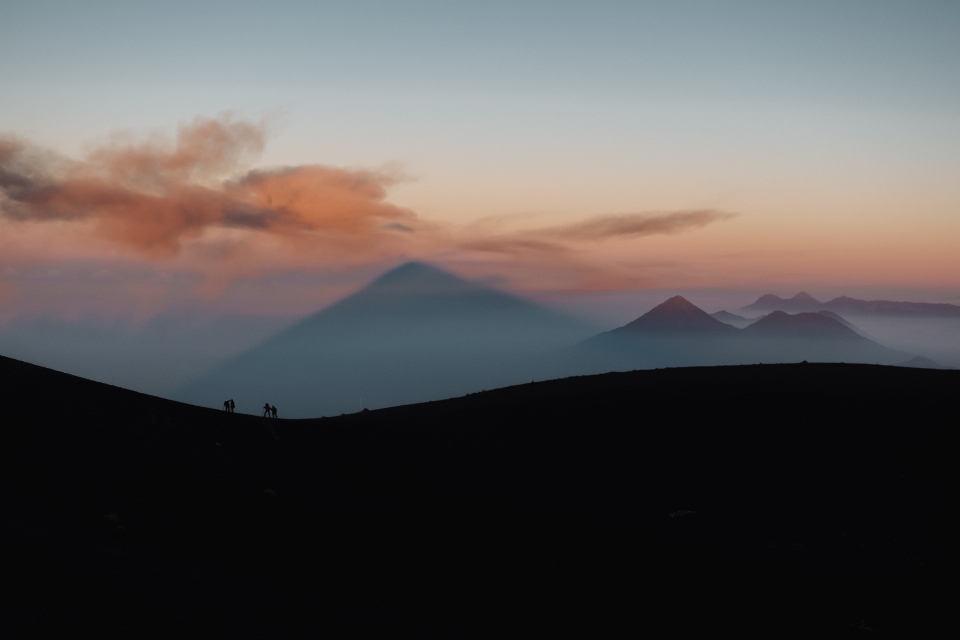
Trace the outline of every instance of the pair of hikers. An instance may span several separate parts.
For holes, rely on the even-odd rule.
[[[276,418],[278,417],[277,413],[277,409],[275,406],[271,406],[269,403],[265,403],[263,410],[263,417],[269,417]]]
[[[233,399],[229,399],[223,403],[224,411],[231,413],[235,413],[235,404]]]

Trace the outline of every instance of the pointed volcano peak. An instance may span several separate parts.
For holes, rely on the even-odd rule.
[[[698,312],[705,313],[682,296],[678,295],[670,298],[653,309],[647,315],[658,311],[663,312],[667,311],[672,312]]]
[[[636,332],[661,332],[694,333],[728,331],[732,332],[733,328],[712,317],[704,311],[691,303],[683,297],[678,295],[667,300],[632,322],[617,330]]]
[[[819,305],[822,304],[820,301],[814,298],[806,292],[802,291],[792,297],[791,300],[797,302],[803,302],[815,304]]]
[[[362,290],[373,293],[406,294],[434,294],[471,291],[477,290],[481,287],[430,264],[412,261],[401,265],[382,275]]]

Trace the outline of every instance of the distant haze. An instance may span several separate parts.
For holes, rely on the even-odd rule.
[[[273,2],[63,3],[38,0],[0,5],[0,352],[155,392],[168,393],[313,314],[332,307],[398,266],[416,261],[586,323],[599,332],[625,325],[677,294],[709,313],[738,311],[766,293],[790,299],[802,290],[821,302],[844,296],[864,300],[960,304],[960,109],[960,2],[846,2],[565,2],[492,0],[480,3],[280,0]],[[951,318],[868,312],[828,307],[882,345],[960,366],[960,328]]]

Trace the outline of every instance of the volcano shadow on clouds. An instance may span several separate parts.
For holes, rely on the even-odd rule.
[[[201,405],[212,406],[224,397],[236,397],[241,411],[250,412],[267,400],[290,417],[313,417],[443,398],[556,375],[549,355],[589,335],[593,330],[568,317],[512,295],[470,282],[423,263],[408,263],[385,274],[360,291],[302,321],[273,338],[183,387],[175,397]]]

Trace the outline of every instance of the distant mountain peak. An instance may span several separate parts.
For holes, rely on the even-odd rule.
[[[783,337],[860,340],[864,338],[833,317],[814,312],[803,312],[792,315],[780,310],[776,310],[744,329],[752,335],[763,335]]]
[[[733,330],[730,326],[712,317],[704,311],[679,295],[670,298],[653,309],[618,330],[632,332],[636,331],[675,332],[712,332]]]
[[[799,312],[817,311],[824,306],[823,303],[814,298],[804,291],[801,291],[789,299],[785,299],[773,294],[764,294],[753,303],[739,310],[746,313],[766,312],[776,310],[785,311],[794,313]]]
[[[691,310],[702,311],[682,296],[677,295],[670,298],[656,307],[648,313],[658,310],[683,310],[687,311]]]

